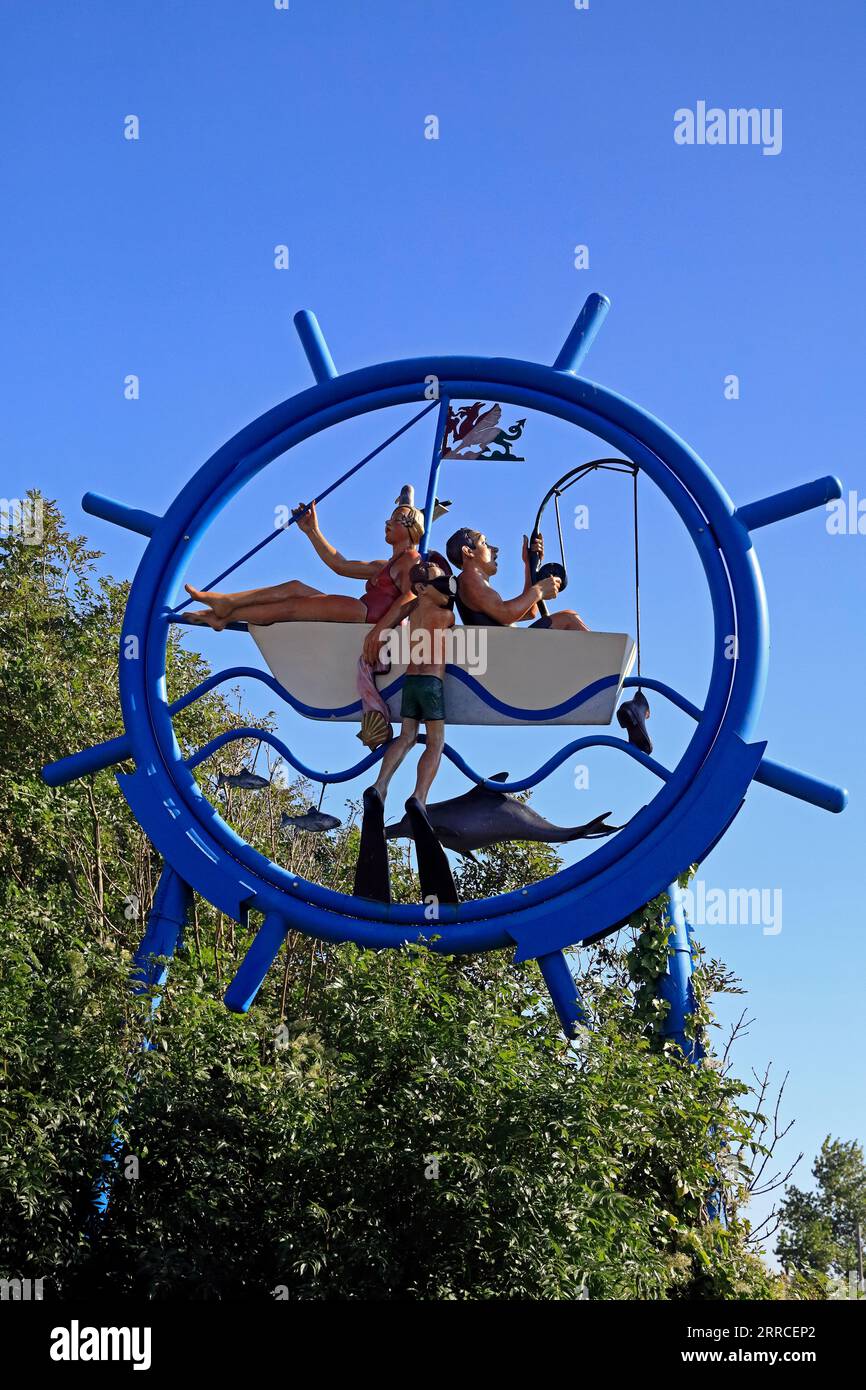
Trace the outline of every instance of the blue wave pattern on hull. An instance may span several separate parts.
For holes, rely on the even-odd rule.
[[[171,705],[170,712],[173,716],[220,684],[231,679],[244,678],[258,680],[269,687],[297,712],[311,719],[326,721],[347,718],[361,712],[361,699],[343,707],[323,708],[308,705],[299,700],[274,677],[257,668],[240,666],[226,669],[213,675]],[[461,668],[448,665],[445,669],[449,675],[462,683],[487,705],[502,715],[530,723],[539,723],[565,716],[603,691],[617,685],[620,679],[619,674],[613,674],[591,683],[560,704],[541,709],[527,709],[507,704],[491,694],[472,676]],[[386,701],[401,690],[404,678],[400,676],[382,689],[381,694]]]

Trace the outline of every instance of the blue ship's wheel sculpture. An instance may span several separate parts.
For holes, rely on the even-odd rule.
[[[121,640],[119,678],[124,735],[50,765],[43,774],[54,785],[132,758],[136,769],[117,778],[131,809],[166,864],[138,961],[143,988],[162,978],[148,967],[151,957],[172,955],[194,890],[240,923],[254,910],[264,919],[225,997],[229,1007],[242,1011],[249,1007],[290,928],[326,940],[382,949],[420,940],[449,955],[515,947],[517,960],[537,958],[567,1033],[582,1016],[564,949],[606,934],[667,888],[674,931],[669,1001],[680,1028],[688,1003],[689,945],[673,887],[679,874],[708,854],[735,818],[753,779],[833,812],[844,809],[845,791],[767,759],[754,733],[764,691],[768,650],[768,611],[752,534],[756,529],[840,497],[840,481],[826,477],[737,508],[708,467],[675,433],[637,405],[576,374],[610,306],[604,297],[591,294],[552,367],[508,358],[434,357],[391,362],[339,375],[313,315],[300,313],[295,320],[317,384],[272,409],[236,434],[197,471],[162,517],[89,493],[84,500],[86,510],[150,538],[129,595]],[[437,437],[426,510],[429,524],[448,401],[483,398],[549,414],[586,430],[614,448],[657,485],[682,520],[703,567],[712,604],[714,652],[709,690],[700,709],[663,682],[644,676],[625,680],[662,695],[695,720],[695,731],[678,765],[670,771],[620,738],[596,734],[574,740],[533,776],[497,788],[516,790],[532,785],[581,748],[612,744],[648,766],[660,779],[660,790],[612,840],[549,879],[503,895],[442,908],[431,924],[422,905],[384,905],[335,892],[287,871],[238,837],[204,795],[192,772],[221,742],[259,730],[235,731],[184,761],[173,730],[172,716],[221,681],[241,674],[263,680],[291,700],[278,683],[254,667],[221,672],[170,706],[165,687],[165,657],[173,598],[197,540],[232,497],[273,460],[332,425],[380,408],[417,404],[430,411],[431,382],[439,400]],[[345,782],[374,764],[379,754],[326,779]],[[273,745],[300,771],[310,772],[277,738]],[[476,783],[485,780],[449,748],[448,754]]]

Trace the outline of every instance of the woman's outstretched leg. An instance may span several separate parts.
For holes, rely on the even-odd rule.
[[[231,610],[229,616],[222,616],[210,608],[189,615],[196,622],[221,631],[228,621],[246,622],[255,625],[268,625],[281,622],[308,621],[362,623],[367,621],[366,607],[361,600],[345,596],[317,594],[267,602],[245,603]]]
[[[201,591],[188,584],[185,585],[186,592],[196,601],[207,605],[218,618],[228,620],[232,618],[235,609],[242,605],[276,602],[302,597],[312,597],[321,595],[321,591],[294,579],[281,584],[232,593],[227,593],[216,591]]]

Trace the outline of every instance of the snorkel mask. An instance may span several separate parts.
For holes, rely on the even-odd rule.
[[[410,574],[410,584],[412,591],[416,592],[416,586],[421,584],[433,588],[448,600],[448,607],[453,610],[457,589],[457,580],[451,571],[450,564],[437,552],[430,552],[426,559],[413,567]],[[434,578],[429,577],[431,568],[441,569],[443,573]]]
[[[457,592],[457,579],[452,575],[443,575],[427,581],[430,587],[434,589],[448,599],[448,607],[453,610],[454,602]]]

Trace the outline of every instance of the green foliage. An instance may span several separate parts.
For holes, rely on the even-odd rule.
[[[463,966],[431,952],[371,953],[346,946],[316,956],[316,983],[301,1014],[303,974],[289,981],[287,1034],[280,1035],[267,997],[250,1018],[234,1018],[202,993],[192,961],[175,970],[123,1121],[126,1142],[143,1164],[139,1182],[115,1182],[111,1215],[85,1279],[130,1292],[260,1297],[280,1286],[293,1298],[439,1299],[576,1298],[585,1282],[596,1298],[741,1297],[754,1294],[758,1263],[743,1250],[741,1233],[707,1224],[702,1201],[714,1174],[706,1142],[708,1124],[725,1125],[736,1138],[746,1131],[729,1102],[739,1087],[651,1050],[631,1030],[625,1006],[570,1050],[545,1004],[537,971],[497,956]]]
[[[671,951],[670,940],[674,930],[674,925],[665,911],[665,898],[664,894],[649,903],[631,918],[630,924],[635,932],[634,943],[625,957],[630,977],[634,984],[634,1016],[657,1047],[663,1046],[663,1029],[669,1007],[658,995],[659,981],[666,972]]]
[[[674,926],[667,913],[667,896],[662,894],[631,917],[629,924],[634,933],[634,943],[626,956],[629,974],[635,988],[635,1013],[656,1048],[665,1046],[663,1029],[670,1006],[658,994],[659,981],[666,972],[672,950],[671,943]],[[720,962],[714,959],[707,961],[703,947],[693,939],[691,985],[694,1007],[686,1021],[686,1035],[702,1049],[708,1048],[709,1030],[715,1020],[710,1000],[717,993],[742,993],[735,979]],[[680,887],[686,889],[697,868],[694,864],[679,880]]]
[[[806,1278],[834,1275],[846,1278],[857,1269],[857,1225],[866,1233],[866,1169],[862,1147],[854,1141],[835,1140],[827,1136],[811,1170],[817,1186],[814,1192],[805,1192],[793,1185],[788,1187],[781,1208],[781,1223],[776,1252],[785,1267]]]
[[[658,903],[640,915],[631,951],[611,939],[581,954],[580,988],[595,1025],[572,1044],[564,1042],[535,964],[515,966],[506,952],[459,960],[421,949],[377,953],[313,942],[293,933],[248,1017],[228,1014],[221,997],[257,923],[243,930],[200,901],[153,1021],[126,981],[160,869],[108,771],[53,791],[38,778],[41,763],[121,732],[116,696],[116,653],[126,586],[94,577],[95,552],[66,532],[56,508],[46,503],[46,541],[39,549],[7,539],[0,553],[0,928],[0,1276],[45,1277],[47,1297],[103,1291],[155,1298],[270,1298],[278,1288],[294,1299],[571,1299],[586,1285],[593,1299],[775,1297],[779,1286],[748,1247],[748,1224],[736,1214],[745,1203],[748,1170],[731,1156],[747,1148],[752,1125],[741,1084],[709,1066],[693,1067],[660,1039],[653,991],[668,948]],[[294,871],[340,889],[349,888],[359,835],[354,817],[335,835],[280,837],[279,813],[305,807],[310,788],[279,782],[259,797],[229,791],[222,812],[243,836]],[[548,845],[512,845],[494,849],[459,870],[465,897],[501,892],[549,875],[560,863]],[[223,729],[259,722],[237,694],[214,691],[178,720],[182,745],[196,748]],[[115,1122],[121,1152],[107,1217],[97,1226],[85,1222],[89,1196]],[[171,694],[188,689],[207,673],[201,658],[173,636],[167,671]],[[727,1228],[707,1221],[704,1197],[721,1176],[733,1216]],[[397,898],[418,899],[409,853],[391,847]],[[236,770],[255,748],[236,742],[223,751],[222,770]],[[200,777],[214,797],[216,768],[204,764]],[[705,986],[722,978],[714,962]]]

